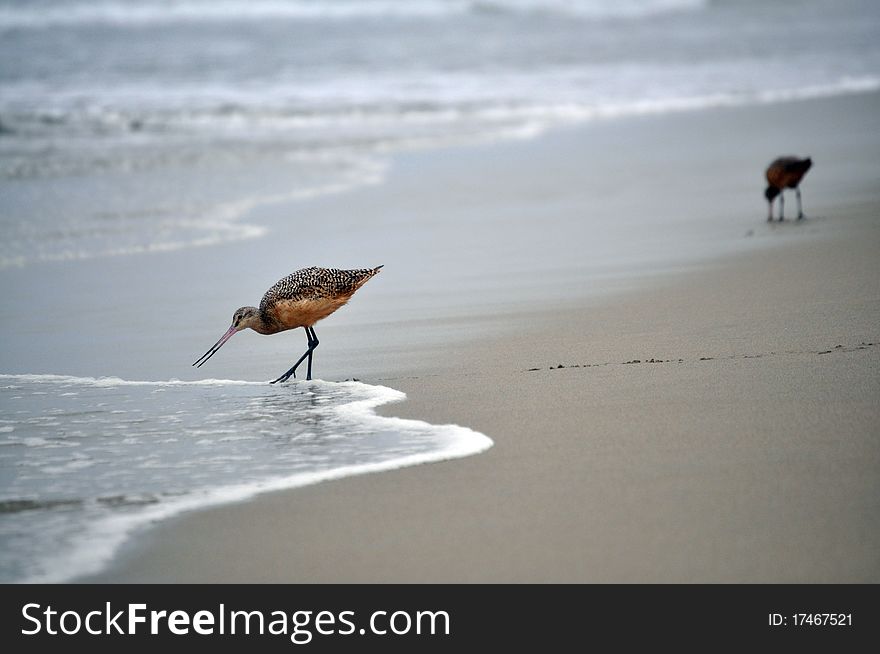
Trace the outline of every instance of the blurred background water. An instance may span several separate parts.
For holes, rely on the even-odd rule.
[[[247,213],[260,205],[333,192],[382,180],[386,154],[408,148],[532,136],[551,126],[611,116],[788,99],[880,88],[880,9],[874,0],[92,0],[0,0],[0,266],[206,246],[265,235],[266,227],[248,222]]]

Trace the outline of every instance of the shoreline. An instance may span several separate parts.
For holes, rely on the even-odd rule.
[[[533,307],[503,316],[510,324],[461,340],[453,356],[439,347],[409,342],[410,353],[395,362],[401,373],[373,380],[406,392],[409,399],[381,414],[462,425],[488,435],[497,445],[474,457],[262,495],[250,501],[187,514],[158,525],[128,546],[106,572],[76,581],[495,582],[549,581],[686,582],[879,581],[880,565],[875,554],[880,525],[876,399],[880,309],[876,262],[878,197],[868,189],[878,165],[852,179],[851,162],[833,162],[812,152],[818,161],[805,199],[808,221],[777,226],[761,222],[759,210],[743,221],[742,207],[755,205],[751,197],[717,210],[722,219],[733,213],[758,238],[784,240],[782,247],[745,248],[718,260],[698,261],[624,293]],[[692,117],[700,127],[721,135],[757,116],[782,115],[785,106],[714,110]],[[689,121],[678,116],[649,119],[671,143],[681,138],[707,161],[717,155],[698,138],[681,130]],[[732,183],[719,182],[721,201],[760,191],[755,165]],[[672,175],[688,174],[712,188],[712,171],[665,171],[660,160],[644,164],[659,171],[647,190],[661,194]],[[877,104],[877,93],[859,97],[803,101],[809,106],[864,111]],[[727,171],[767,145],[750,136],[741,143],[727,133],[725,143],[735,150]],[[301,207],[332,212],[351,198],[334,198]],[[563,135],[505,149],[526,152],[567,138]],[[654,205],[647,192],[625,200],[633,211]],[[547,176],[542,185],[547,194],[568,182]],[[704,196],[683,200],[682,210],[694,214]],[[867,157],[878,152],[875,134],[862,148]],[[867,137],[852,128],[840,147]],[[395,179],[370,194],[393,194]],[[793,118],[792,134],[810,127]],[[659,200],[680,201],[674,190]]]

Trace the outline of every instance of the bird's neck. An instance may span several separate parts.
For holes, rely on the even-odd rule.
[[[266,335],[275,333],[279,331],[279,329],[269,321],[265,320],[258,310],[255,309],[253,314],[243,321],[242,326],[244,328],[249,328],[261,334]]]
[[[272,325],[268,324],[261,319],[250,327],[255,331],[261,334],[266,335],[273,334],[280,331]]]

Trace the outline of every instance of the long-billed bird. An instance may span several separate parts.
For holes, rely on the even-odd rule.
[[[267,335],[301,327],[306,330],[308,349],[289,370],[270,383],[284,382],[295,375],[296,369],[307,358],[307,380],[311,380],[313,352],[319,343],[313,327],[316,322],[327,317],[349,301],[353,294],[384,266],[375,268],[346,270],[311,267],[299,270],[279,280],[264,294],[259,307],[245,306],[235,310],[230,328],[205,354],[194,362],[193,366],[200,367],[227,341],[238,331],[249,328],[261,334]]]

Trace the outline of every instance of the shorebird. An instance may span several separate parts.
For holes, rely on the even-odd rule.
[[[773,201],[778,195],[780,208],[779,221],[784,220],[784,203],[783,192],[785,188],[795,188],[798,205],[798,220],[803,218],[799,185],[802,179],[812,165],[811,158],[802,159],[791,156],[777,158],[771,163],[765,172],[768,185],[765,191],[765,196],[768,202],[768,221],[772,221],[772,211]]]
[[[316,322],[328,316],[347,303],[354,293],[384,266],[375,268],[346,270],[311,267],[299,270],[279,280],[264,294],[259,307],[245,306],[235,310],[230,328],[205,354],[194,362],[193,366],[200,367],[227,341],[238,331],[249,328],[261,334],[267,335],[301,327],[306,330],[308,349],[290,369],[271,383],[285,382],[291,377],[302,362],[308,357],[307,380],[311,380],[313,352],[319,343],[313,327]]]

